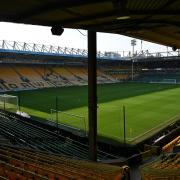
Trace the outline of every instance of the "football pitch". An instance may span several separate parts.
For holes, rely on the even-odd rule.
[[[119,141],[122,141],[124,132],[123,129],[124,125],[123,112],[123,105],[125,108],[125,120],[126,140],[130,143],[136,143],[142,140],[169,123],[169,124],[178,119],[180,112],[180,85],[156,84],[130,83],[122,83],[120,84],[108,84],[98,85],[98,132],[99,136],[105,137]],[[39,119],[46,119],[56,121],[58,117],[58,122],[84,130],[87,129],[88,123],[88,90],[87,86],[79,86],[77,87],[66,87],[37,90],[27,91],[23,91],[19,93],[12,93],[16,95],[20,94],[20,102],[21,110]],[[53,110],[51,113],[51,109],[56,109],[56,106],[59,111],[58,116]]]

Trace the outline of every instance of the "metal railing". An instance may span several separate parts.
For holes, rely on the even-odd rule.
[[[25,52],[33,54],[44,54],[53,55],[68,56],[87,57],[88,53],[87,49],[83,49],[64,47],[56,46],[40,44],[31,43],[21,42],[14,41],[0,40],[0,50],[1,52],[6,51]],[[159,52],[151,53],[147,50],[143,50],[134,52],[134,54],[130,51],[118,51],[114,52],[110,51],[97,51],[97,58],[101,59],[124,60],[139,59],[154,58],[167,57],[180,56],[180,50],[178,49],[177,51],[173,51]]]

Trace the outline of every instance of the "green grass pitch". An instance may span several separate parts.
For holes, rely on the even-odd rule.
[[[106,137],[119,141],[122,141],[123,137],[123,118],[122,107],[125,106],[126,110],[126,138],[129,143],[134,143],[141,139],[141,140],[162,127],[163,125],[171,122],[179,116],[180,112],[180,85],[154,84],[125,83],[121,84],[110,84],[98,85],[98,135]],[[88,124],[87,91],[87,86],[80,87],[68,87],[45,89],[40,90],[24,91],[20,93],[21,106],[21,110],[26,112],[40,119],[52,119],[54,115],[50,114],[50,109],[55,109],[55,100],[58,95],[58,109],[64,112],[82,116],[85,117],[86,125]],[[82,119],[77,119],[59,112],[59,122],[83,129],[86,128]]]

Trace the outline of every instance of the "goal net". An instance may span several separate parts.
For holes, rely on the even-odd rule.
[[[62,125],[73,127],[78,128],[85,131],[86,132],[87,132],[86,121],[85,117],[70,113],[69,113],[62,111],[56,111],[55,109],[51,109],[51,121],[52,121],[59,124],[64,124]]]
[[[18,108],[18,97],[16,96],[5,94],[0,94],[0,109],[1,109],[12,112],[17,112]]]

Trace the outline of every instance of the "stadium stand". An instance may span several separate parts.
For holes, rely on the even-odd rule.
[[[110,76],[113,80],[122,81],[126,81],[131,79],[132,73],[130,68],[132,67],[128,66],[130,67],[126,66],[116,66],[118,67],[114,66],[111,66],[109,67],[105,69],[104,68],[104,73],[105,71],[106,75]]]
[[[87,84],[87,78],[88,80],[87,73],[87,72],[85,73],[82,71],[86,69],[83,67],[66,67],[67,70],[72,74],[73,74],[74,78],[75,76],[78,82],[79,81],[80,84],[85,84],[83,85]]]
[[[54,71],[52,67],[51,69],[51,65],[50,67],[44,67],[43,72],[44,70],[44,73],[42,77],[44,80],[51,84],[53,84],[53,87],[70,86],[73,84],[69,82],[68,79]]]
[[[30,147],[34,149],[37,149],[47,151],[53,153],[63,154],[77,158],[86,159],[88,159],[88,146],[79,142],[75,141],[69,138],[67,138],[59,134],[51,132],[46,129],[40,127],[30,123],[26,121],[20,120],[17,116],[9,115],[1,110],[0,115],[0,131],[3,132],[4,136],[9,138],[14,141],[20,145]],[[101,151],[98,151],[98,160],[107,159],[113,159],[118,157]]]
[[[33,64],[29,65],[2,65],[0,68],[0,76],[1,74],[0,83],[0,90],[1,92],[14,90],[21,90],[36,89],[54,87],[82,85],[86,85],[87,83],[87,69],[84,67],[71,67],[48,66],[35,66]],[[98,74],[97,81],[99,83],[113,83],[118,81],[114,78],[110,76],[101,70],[98,70],[97,73]]]
[[[17,90],[19,88],[21,81],[21,80],[18,75],[10,66],[4,65],[2,66],[0,66],[0,78],[1,76],[0,83],[2,92],[4,89],[5,91],[8,90]]]
[[[98,71],[97,69],[97,82],[101,84],[104,83],[111,83],[115,81],[111,80],[114,78],[110,77],[103,72],[103,71],[99,69]]]
[[[163,155],[154,161],[150,163],[144,164],[146,165],[141,166],[140,170],[141,170],[142,179],[145,180],[161,180],[159,179],[166,180],[174,179],[179,180],[180,178],[180,170],[179,172],[180,166],[180,154],[178,153],[173,153],[171,154]]]
[[[41,88],[51,87],[52,85],[51,86],[47,84],[48,83],[41,78],[31,67],[20,66],[16,66],[2,65],[0,68],[1,77],[0,86],[1,91],[16,90],[32,89]]]
[[[82,160],[76,160],[65,156],[61,156],[56,154],[51,154],[43,152],[24,149],[16,147],[0,146],[0,176],[1,178],[16,179],[60,179],[64,180],[73,179],[92,179],[90,180],[100,179],[105,180],[109,179],[113,180],[119,180],[124,179],[127,175],[127,167],[121,167],[103,164],[98,163],[94,163]]]
[[[37,88],[43,88],[50,87],[42,78],[42,76],[41,76],[35,71],[33,67],[29,66],[31,67],[25,66],[14,66],[14,70],[18,73],[16,74],[20,74],[21,77],[19,78],[21,78],[23,82],[27,82],[31,83]]]
[[[53,71],[57,73],[61,76],[65,78],[73,85],[81,85],[81,83],[77,80],[79,80],[75,75],[74,77],[74,73],[73,75],[69,70],[66,69],[68,68],[62,67],[55,67],[54,66]]]

